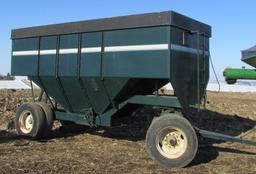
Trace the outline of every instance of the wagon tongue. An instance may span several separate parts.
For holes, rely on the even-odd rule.
[[[231,136],[223,134],[210,131],[203,130],[201,129],[197,129],[197,130],[203,137],[213,139],[226,141],[235,142],[248,145],[256,146],[256,141],[252,140],[247,140]],[[255,126],[254,130],[256,128]]]

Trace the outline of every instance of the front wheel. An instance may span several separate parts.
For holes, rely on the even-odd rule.
[[[198,147],[198,143],[197,136],[194,129],[190,123],[183,117],[179,115],[171,114],[167,114],[157,118],[153,120],[147,132],[146,139],[146,143],[148,152],[150,156],[155,162],[164,167],[169,167],[167,168],[176,167],[184,167],[188,165],[194,158],[197,152]]]
[[[18,109],[16,113],[15,123],[15,127],[18,134],[24,136],[34,139],[40,138],[44,127],[45,115],[41,107],[38,105],[34,103],[27,103],[22,105],[18,108]]]

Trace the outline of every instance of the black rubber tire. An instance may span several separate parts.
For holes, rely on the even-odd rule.
[[[164,115],[154,119],[151,124],[147,132],[146,139],[147,150],[151,158],[162,167],[171,168],[177,167],[180,168],[187,166],[194,158],[197,152],[198,146],[198,141],[196,133],[194,129],[187,119],[179,115],[173,114],[167,114],[165,115]],[[187,138],[187,147],[184,152],[180,157],[172,159],[166,157],[161,154],[158,149],[156,143],[157,139],[157,135],[163,128],[173,126],[178,128],[183,131],[185,135]]]
[[[15,127],[18,134],[19,135],[34,139],[37,139],[41,138],[42,132],[44,127],[45,115],[41,107],[34,103],[25,103],[27,104],[23,104],[17,109],[15,121]],[[24,112],[22,111],[30,111],[32,115],[33,119],[33,125],[32,129],[29,133],[25,133],[21,130],[20,126],[20,122],[19,122],[21,114]]]
[[[54,120],[54,114],[52,110],[46,103],[42,102],[36,102],[36,104],[40,106],[44,112],[45,116],[45,120],[43,128],[42,134],[41,136],[45,138],[48,137],[52,129]]]

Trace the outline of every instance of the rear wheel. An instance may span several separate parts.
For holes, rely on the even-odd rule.
[[[15,127],[18,134],[24,136],[29,137],[35,139],[40,138],[41,134],[43,130],[44,126],[45,115],[41,107],[34,103],[27,103],[22,105],[18,108],[18,109],[16,113],[15,123]]]
[[[160,165],[164,167],[184,167],[188,165],[194,158],[196,154],[198,146],[198,142],[196,133],[192,126],[186,119],[179,115],[172,114],[168,114],[159,117],[153,120],[152,123],[147,132],[146,139],[147,148],[148,152],[152,159]]]

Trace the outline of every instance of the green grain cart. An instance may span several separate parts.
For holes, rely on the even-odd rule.
[[[152,159],[162,166],[169,167],[183,167],[189,164],[197,154],[198,142],[196,132],[210,138],[223,139],[223,135],[193,128],[189,121],[180,114],[175,114],[174,110],[181,112],[199,106],[205,93],[209,77],[209,39],[211,35],[211,27],[202,23],[174,12],[163,12],[76,22],[12,30],[12,75],[21,76],[26,76],[43,90],[48,98],[49,104],[41,102],[26,103],[19,107],[16,114],[16,127],[18,134],[33,138],[39,138],[47,136],[52,128],[53,120],[71,121],[78,124],[94,126],[111,126],[113,116],[128,104],[157,106],[163,109],[162,114],[153,120],[147,132],[146,139],[147,149]],[[156,91],[170,82],[174,89],[175,95],[161,95]],[[232,137],[228,137],[232,141],[239,141]]]
[[[226,82],[229,84],[233,84],[237,82],[237,80],[241,79],[244,80],[256,80],[256,70],[254,69],[249,69],[241,68],[243,69],[233,68],[226,68],[223,73],[223,74],[225,77]],[[246,50],[242,51],[242,58],[241,60],[249,65],[250,65],[255,68],[256,68],[256,45]]]

